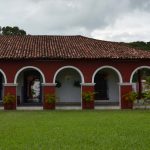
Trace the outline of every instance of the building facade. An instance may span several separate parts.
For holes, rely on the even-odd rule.
[[[81,36],[0,36],[0,98],[1,106],[3,103],[3,97],[9,93],[15,95],[16,99],[16,107],[23,106],[43,106],[43,97],[45,94],[52,93],[56,95],[57,99],[56,105],[61,106],[82,106],[82,93],[88,91],[95,92],[94,101],[94,106],[118,106],[123,109],[127,107],[123,99],[123,95],[128,92],[134,90],[141,90],[141,82],[142,78],[141,73],[143,69],[150,69],[150,53],[146,51],[138,50],[126,46],[126,45],[115,42],[110,42],[97,40]]]

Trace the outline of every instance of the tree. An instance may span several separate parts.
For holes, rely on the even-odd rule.
[[[20,27],[15,26],[13,27],[8,26],[4,27],[0,27],[0,34],[5,35],[26,35],[26,31],[25,31],[21,29],[18,28]]]
[[[150,50],[150,42],[136,41],[138,42],[134,42],[126,43],[126,44],[131,47],[136,48],[143,50]]]

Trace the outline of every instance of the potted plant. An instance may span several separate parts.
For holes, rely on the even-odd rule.
[[[55,109],[55,106],[56,98],[54,94],[49,94],[51,93],[47,94],[44,96],[44,109]]]
[[[74,86],[77,87],[81,87],[81,83],[80,85],[81,82],[79,80],[75,80],[74,82]]]
[[[126,93],[128,94],[123,95],[123,101],[124,99],[122,107],[124,109],[132,109],[133,107],[133,102],[137,100],[138,95],[137,92],[132,91],[130,92]]]
[[[61,87],[61,82],[57,80],[54,82],[56,83],[56,87],[59,88]]]
[[[94,92],[88,91],[87,92],[83,92],[82,95],[82,105],[83,109],[94,109]]]
[[[15,95],[8,93],[4,96],[3,100],[4,106],[5,111],[6,110],[15,110],[16,108],[16,99]]]
[[[142,95],[142,100],[141,100],[143,105],[145,106],[145,110],[146,108],[150,103],[150,90],[145,91]]]

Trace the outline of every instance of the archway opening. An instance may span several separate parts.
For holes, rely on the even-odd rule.
[[[3,84],[5,83],[5,80],[3,75],[0,71],[0,103],[4,102],[2,101],[4,94],[4,88]]]
[[[25,69],[21,71],[17,77],[17,104],[20,105],[41,105],[42,103],[42,93],[41,84],[43,81],[42,74],[41,76],[40,72],[34,69],[30,68],[26,69]]]
[[[56,94],[57,102],[56,104],[61,106],[64,105],[77,106],[81,105],[81,85],[80,85],[82,81],[81,80],[81,76],[78,71],[72,68],[66,68],[61,70],[60,70],[56,76],[55,80],[56,86]]]
[[[133,73],[131,79],[131,81],[133,85],[133,90],[137,92],[138,92],[138,99],[141,99],[142,97],[142,93],[143,93],[148,90],[150,90],[150,68],[144,67],[143,67],[136,69]]]
[[[95,87],[94,85],[95,97],[95,105],[119,105],[119,84],[117,83],[121,82],[119,80],[119,76],[116,71],[110,68],[102,68],[104,69],[100,69],[95,75],[94,79]]]

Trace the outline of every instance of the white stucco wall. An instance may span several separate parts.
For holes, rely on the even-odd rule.
[[[65,69],[59,72],[56,78],[60,83],[61,81],[61,86],[60,88],[56,88],[56,95],[58,99],[59,102],[81,102],[81,88],[79,87],[75,87],[74,84],[75,79],[77,81],[81,81],[81,80],[80,76],[78,72],[72,69],[68,69],[70,68],[66,69]]]

